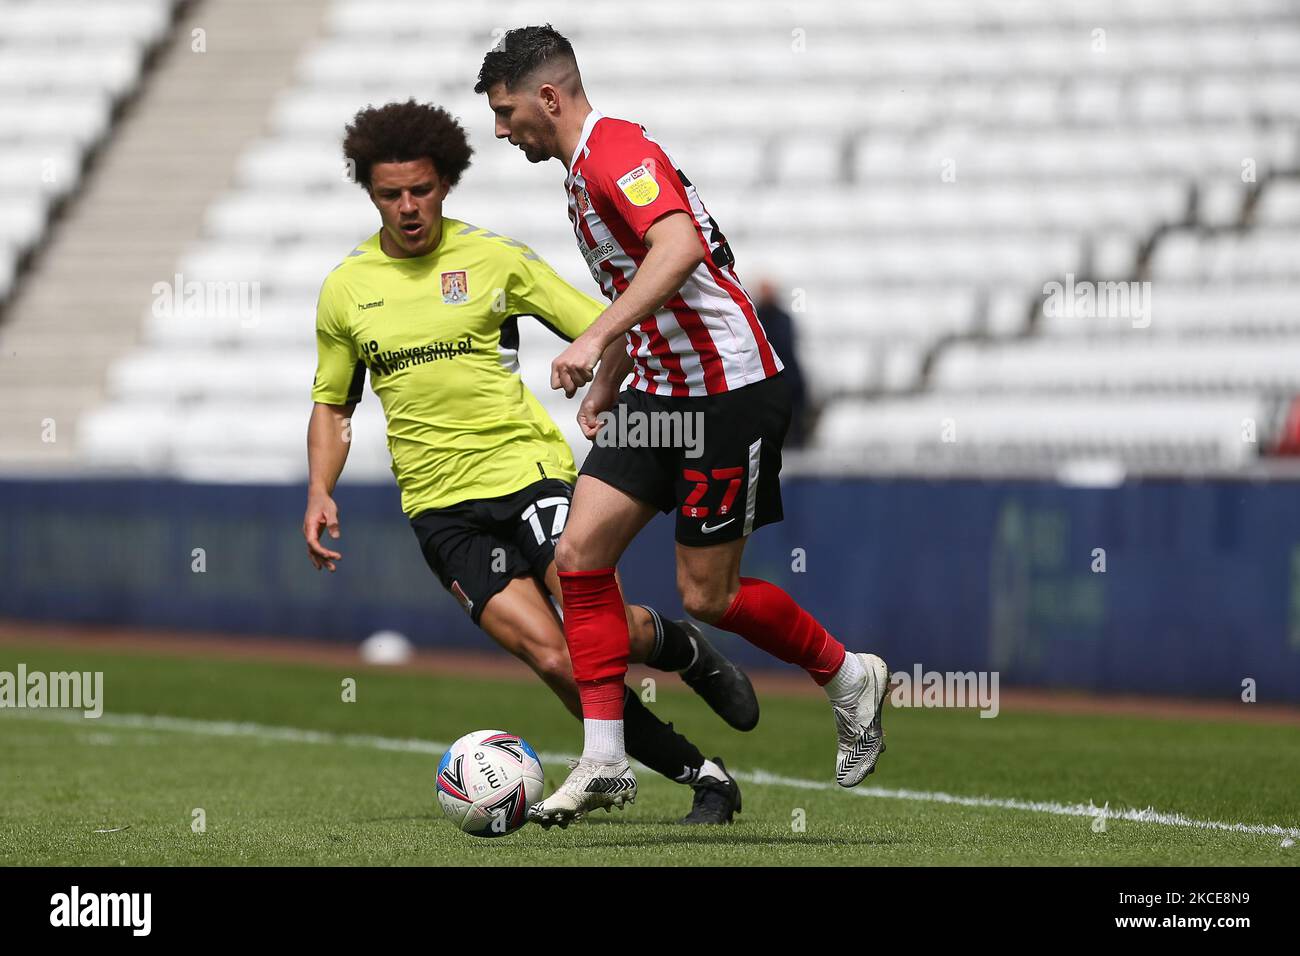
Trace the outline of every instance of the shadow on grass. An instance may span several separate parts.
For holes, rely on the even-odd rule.
[[[691,827],[657,836],[640,839],[615,839],[581,848],[569,848],[596,850],[661,848],[666,845],[735,846],[767,847],[785,849],[800,847],[876,847],[905,844],[909,841],[894,838],[886,839],[828,837],[812,837],[796,834],[780,838],[758,833],[749,833],[733,828],[709,828],[706,834],[701,827]]]
[[[799,846],[876,846],[903,845],[910,841],[898,838],[875,838],[868,836],[857,838],[841,835],[830,837],[809,836],[805,833],[773,834],[770,829],[756,830],[740,821],[726,826],[680,825],[676,819],[638,820],[604,820],[592,819],[580,825],[600,832],[601,842],[587,848],[592,849],[644,848],[674,844],[761,846],[788,848]],[[665,828],[665,832],[641,838],[619,838],[620,832],[628,827],[659,826]]]

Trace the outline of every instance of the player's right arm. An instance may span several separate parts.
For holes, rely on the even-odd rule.
[[[513,262],[511,296],[508,305],[516,313],[532,314],[570,343],[586,332],[605,308],[601,303],[570,285],[529,249],[517,253]],[[585,436],[594,440],[600,426],[597,416],[613,407],[622,383],[631,370],[632,362],[623,339],[610,343],[603,353],[599,371],[579,408],[577,420]]]
[[[684,210],[671,210],[647,228],[643,238],[648,251],[627,287],[602,313],[552,364],[551,387],[563,390],[569,398],[582,386],[592,381],[594,368],[607,351],[609,345],[618,341],[631,329],[656,312],[681,289],[686,280],[704,259],[705,253],[691,218]]]
[[[318,362],[312,396],[315,402],[308,427],[308,500],[302,528],[310,560],[318,570],[324,567],[334,572],[341,554],[322,545],[319,534],[324,527],[334,540],[340,536],[337,506],[331,495],[344,467],[350,445],[352,412],[360,399],[365,367],[360,361],[354,342],[341,319],[346,313],[340,310],[328,279],[322,288],[318,304],[316,326]]]
[[[600,414],[613,408],[623,382],[632,369],[633,361],[627,350],[623,341],[619,339],[613,341],[605,348],[591,384],[579,407],[577,419],[585,437],[593,441],[602,426],[599,420]]]
[[[310,418],[307,438],[309,475],[307,504],[303,527],[309,557],[317,570],[326,567],[331,571],[337,570],[334,562],[341,558],[341,554],[325,547],[320,541],[321,528],[326,529],[332,539],[339,538],[338,508],[332,497],[332,492],[343,469],[349,449],[350,421],[354,404],[340,405],[316,402]]]

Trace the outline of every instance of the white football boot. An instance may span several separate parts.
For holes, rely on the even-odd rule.
[[[847,709],[832,705],[836,723],[838,739],[838,749],[835,774],[837,783],[844,788],[854,787],[873,772],[878,758],[885,748],[881,719],[884,698],[888,690],[889,672],[885,663],[878,655],[861,653],[856,655],[866,674],[862,689],[853,708]]]
[[[556,824],[564,828],[590,811],[604,807],[608,813],[613,808],[634,802],[637,792],[637,782],[625,758],[616,764],[603,764],[584,758],[570,763],[572,770],[565,782],[552,794],[529,808],[528,818],[547,829]]]

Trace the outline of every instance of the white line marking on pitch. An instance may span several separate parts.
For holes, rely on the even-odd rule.
[[[1300,828],[1201,820],[1148,807],[1144,809],[1102,809],[1089,804],[1064,804],[1052,801],[1029,801],[1006,798],[961,796],[942,792],[862,786],[847,790],[829,782],[787,777],[761,770],[733,772],[737,779],[761,786],[780,786],[798,789],[841,792],[851,796],[905,800],[981,808],[1006,809],[1067,816],[1096,817],[1103,814],[1107,819],[1257,835],[1300,838]],[[279,742],[352,746],[370,749],[425,754],[440,758],[450,744],[411,738],[392,738],[373,735],[340,733],[263,725],[250,722],[218,721],[155,715],[105,713],[94,723],[122,728],[171,731],[221,737],[237,737]],[[52,710],[9,711],[27,717],[81,724],[85,720],[80,713]],[[543,762],[556,763],[570,759],[571,754],[539,753]]]

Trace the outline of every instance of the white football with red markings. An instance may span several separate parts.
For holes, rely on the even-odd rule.
[[[504,836],[520,828],[526,821],[527,807],[541,799],[543,791],[543,769],[535,751],[521,736],[501,730],[480,730],[465,735],[452,744],[439,762],[436,777],[437,799],[445,815],[464,832],[481,837]]]

